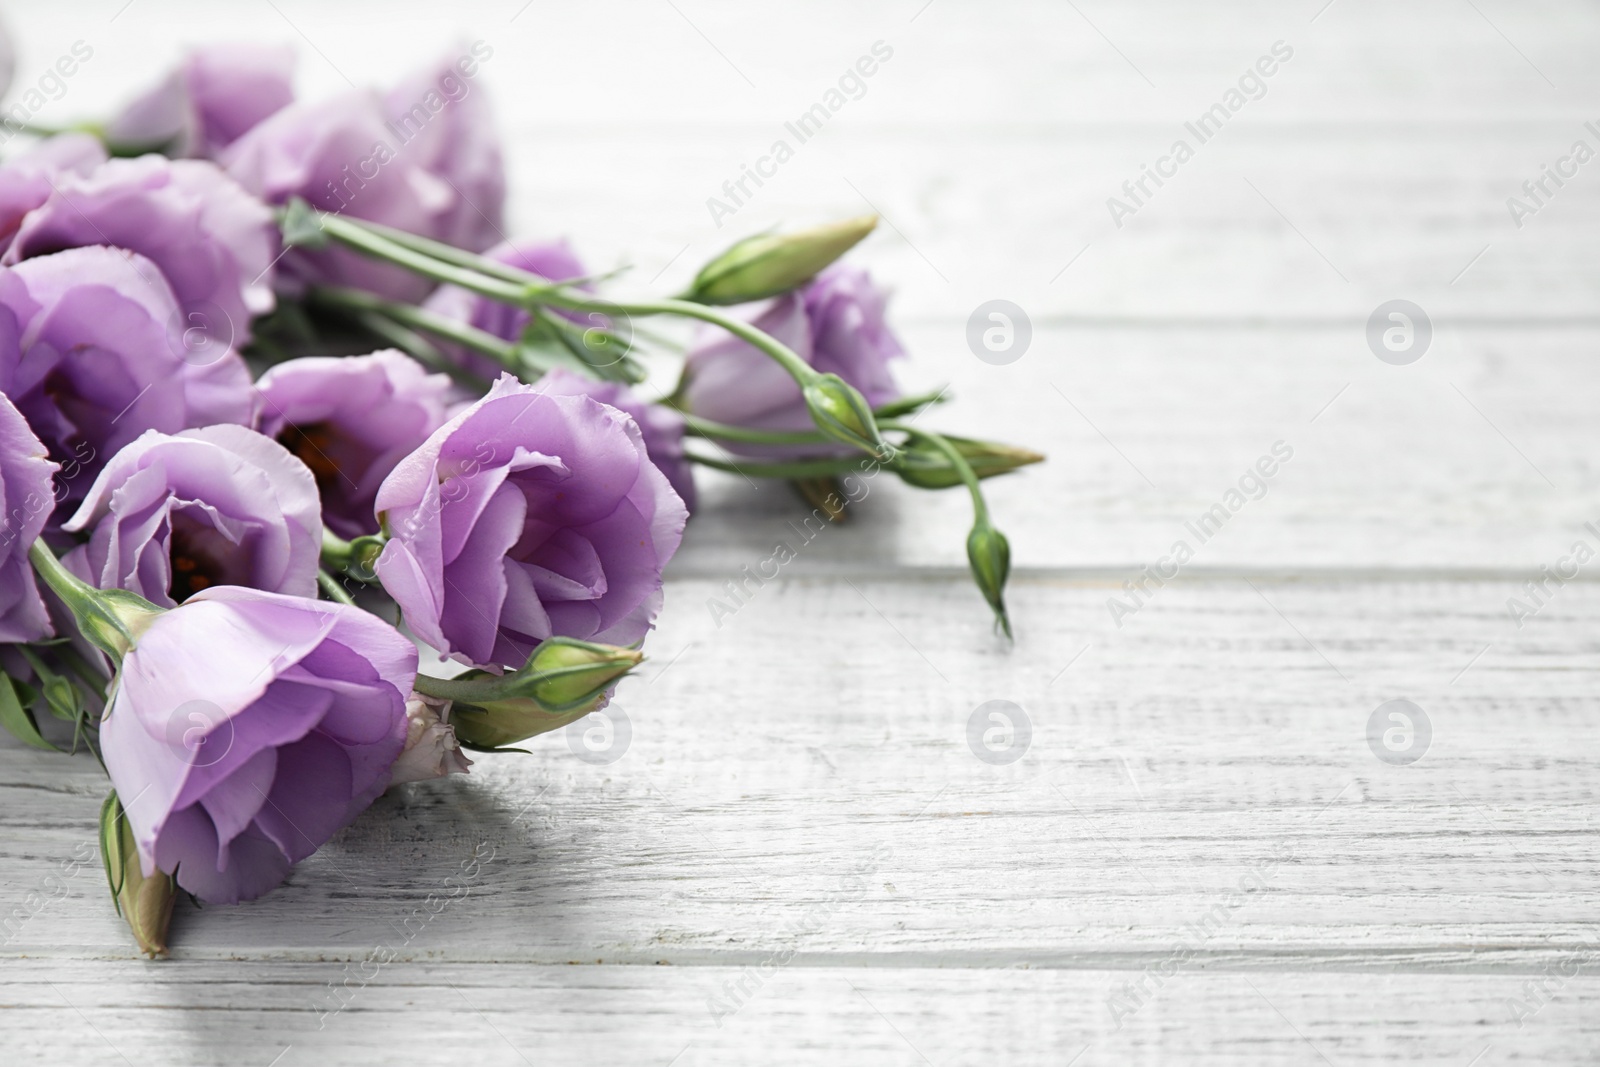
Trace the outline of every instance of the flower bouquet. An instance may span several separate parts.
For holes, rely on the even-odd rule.
[[[664,598],[662,576],[694,507],[696,465],[791,482],[823,521],[841,521],[865,479],[886,471],[921,489],[965,488],[975,509],[967,550],[976,585],[1005,633],[1009,546],[988,515],[980,481],[1043,458],[1023,449],[935,432],[919,418],[945,394],[902,395],[889,368],[904,352],[885,321],[885,294],[843,256],[874,229],[871,218],[743,240],[712,260],[678,296],[616,296],[617,274],[596,275],[565,242],[507,237],[504,169],[485,98],[471,83],[490,51],[481,41],[387,90],[297,102],[288,50],[230,45],[202,49],[104,124],[54,131],[7,120],[0,203],[0,724],[36,749],[91,752],[112,779],[99,837],[113,900],[146,953],[163,954],[175,892],[227,904],[263,895],[389,787],[468,771],[468,752],[496,752],[590,715],[635,665]]]

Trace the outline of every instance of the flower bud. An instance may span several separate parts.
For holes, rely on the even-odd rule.
[[[835,373],[820,374],[804,387],[803,396],[814,423],[825,435],[885,459],[894,453],[882,437],[870,407],[861,393]]]
[[[895,471],[907,483],[924,489],[947,489],[963,484],[961,474],[941,450],[918,446],[914,443],[898,453]],[[1043,461],[1045,455],[1029,450],[992,442],[948,436],[948,440],[968,462],[979,479],[1010,472],[1022,466]]]
[[[743,303],[787,293],[810,280],[866,236],[876,226],[877,216],[865,216],[786,235],[762,234],[739,241],[701,269],[684,299],[717,306]]]
[[[76,722],[83,711],[83,698],[77,687],[70,680],[60,675],[52,674],[43,679],[41,689],[47,706],[53,715],[60,719],[71,722]]]
[[[473,762],[463,754],[454,728],[449,723],[451,702],[414,693],[406,702],[407,732],[405,747],[396,761],[391,774],[390,786],[442,777],[454,773],[466,774]]]
[[[634,649],[556,637],[542,643],[530,659],[525,671],[531,674],[525,694],[553,711],[566,711],[588,703],[643,660],[642,653]]]
[[[607,702],[608,696],[602,691],[589,703],[568,711],[552,711],[530,698],[509,698],[476,704],[455,702],[451,714],[451,725],[460,744],[478,750],[490,751],[499,750],[534,736],[561,728],[581,718]]]
[[[129,926],[141,949],[151,958],[167,955],[166,941],[176,889],[172,876],[158,870],[148,877],[144,874],[132,827],[125,815],[117,793],[112,791],[102,806],[100,822],[100,848],[115,906]]]
[[[522,670],[498,677],[479,673],[443,684],[457,693],[450,719],[456,738],[466,747],[492,750],[565,726],[607,703],[609,689],[644,658],[637,650],[556,636],[541,643]]]
[[[980,591],[995,613],[997,623],[1009,638],[1013,635],[1003,599],[1004,587],[1009,574],[1010,562],[1009,543],[1003,534],[991,526],[985,518],[980,518],[968,536],[967,548],[970,567]]]

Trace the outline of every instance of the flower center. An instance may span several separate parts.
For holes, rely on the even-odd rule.
[[[312,473],[319,488],[324,489],[331,487],[339,476],[339,467],[329,454],[335,449],[334,435],[330,427],[322,422],[303,426],[290,425],[278,434],[277,439],[284,447],[301,460]]]
[[[202,527],[184,516],[174,516],[170,541],[171,580],[168,592],[174,602],[181,604],[194,594],[216,585],[229,583],[227,570],[217,553],[216,532]]]

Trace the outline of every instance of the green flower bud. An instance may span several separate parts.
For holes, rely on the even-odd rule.
[[[894,453],[882,437],[871,409],[860,392],[836,374],[828,373],[816,376],[803,390],[804,399],[815,424],[825,435],[873,454],[884,460]]]
[[[812,477],[791,478],[790,483],[806,502],[825,515],[830,523],[844,523],[847,518],[847,495],[838,478],[832,474]]]
[[[42,691],[47,707],[56,718],[75,723],[83,711],[83,698],[77,687],[70,680],[60,675],[52,674],[42,681]]]
[[[455,702],[449,720],[461,745],[476,749],[495,749],[562,727],[586,715],[603,702],[609,689],[643,659],[642,653],[634,649],[558,637],[543,641],[521,670],[497,677],[477,671],[449,680],[418,677],[416,691]]]
[[[701,269],[684,299],[711,305],[738,304],[783,294],[803,285],[865,237],[876,226],[877,216],[864,216],[787,235],[762,234],[739,241]]]
[[[376,582],[375,564],[385,545],[385,538],[371,535],[364,535],[351,540],[349,557],[344,569],[347,575],[363,582]]]
[[[1011,625],[1004,605],[1003,594],[1010,567],[1010,552],[1008,539],[981,517],[969,534],[967,548],[970,567],[980,591],[995,613],[997,625],[1001,626],[1008,637],[1012,636]]]
[[[458,701],[453,704],[449,719],[457,741],[462,747],[475,750],[498,750],[537,735],[559,729],[583,717],[601,703],[605,696],[602,692],[585,704],[573,710],[557,712],[544,707],[531,698],[510,698],[473,704]]]
[[[100,847],[114,903],[120,915],[125,919],[141,949],[150,957],[165,956],[167,952],[166,941],[176,889],[173,877],[159,870],[149,877],[144,876],[132,828],[124,813],[117,794],[113,790],[102,806],[100,822]]]
[[[946,489],[962,484],[961,474],[940,449],[920,446],[914,441],[911,446],[900,450],[896,458],[895,472],[907,483],[926,489]],[[1045,455],[1029,450],[992,442],[948,436],[948,440],[968,462],[979,479],[1007,473],[1022,466],[1043,461]]]
[[[642,661],[643,655],[638,650],[565,638],[555,638],[542,643],[530,659],[525,671],[530,674],[526,694],[546,708],[565,712],[579,705],[587,705]]]

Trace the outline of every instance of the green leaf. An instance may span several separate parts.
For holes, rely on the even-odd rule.
[[[32,713],[20,702],[12,680],[8,675],[0,672],[0,722],[8,731],[28,745],[45,751],[61,751],[40,735]]]

